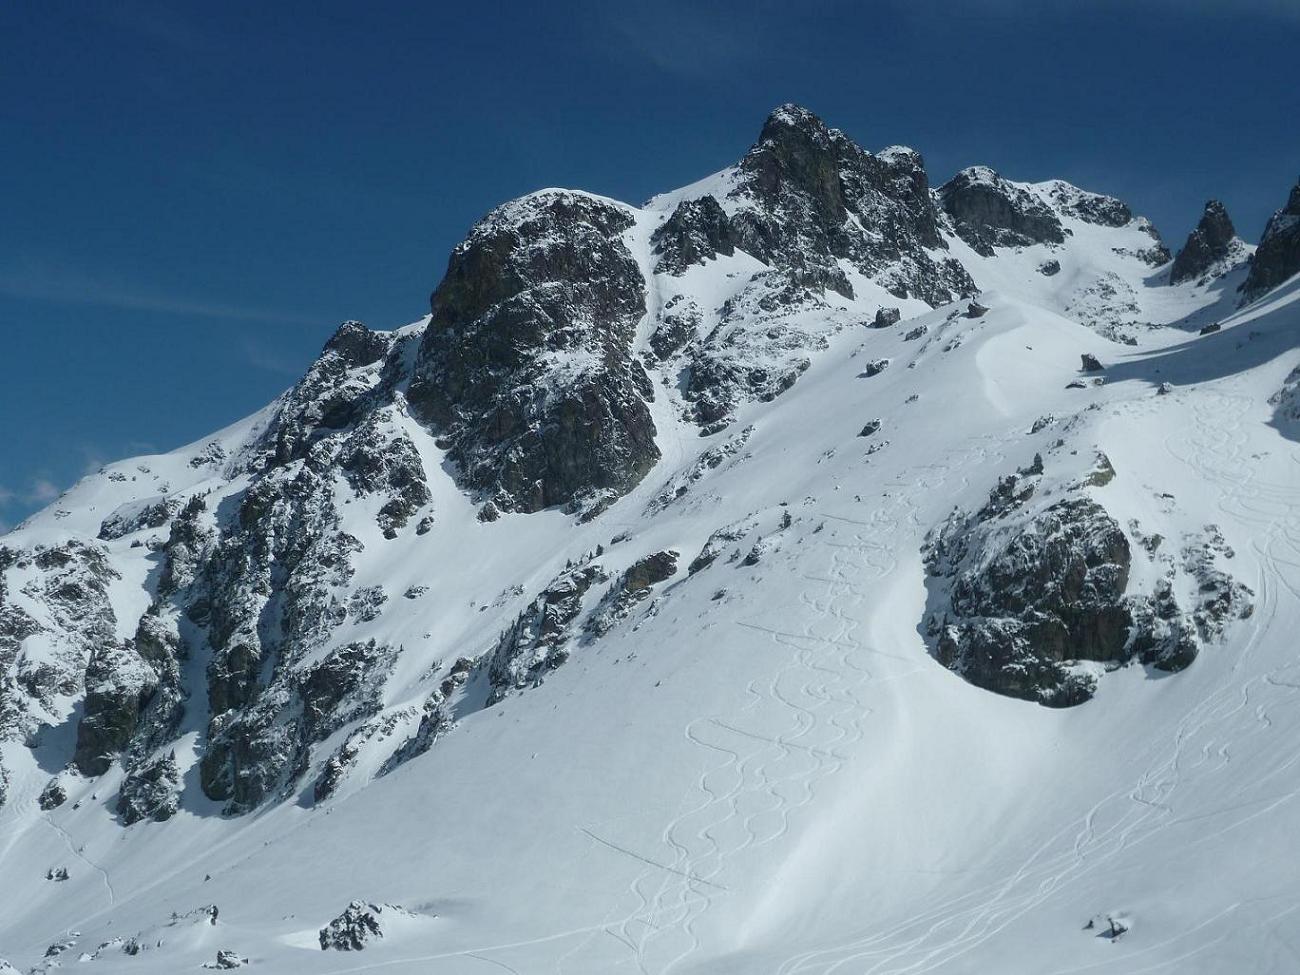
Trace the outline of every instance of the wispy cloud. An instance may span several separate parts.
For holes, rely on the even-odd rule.
[[[290,358],[277,352],[277,350],[249,335],[241,337],[241,346],[246,362],[255,369],[295,378],[301,377],[305,365],[299,360]]]
[[[89,305],[180,316],[299,325],[320,325],[318,318],[270,309],[208,301],[164,292],[145,286],[113,280],[45,262],[29,261],[0,267],[0,293],[23,299],[82,305]]]
[[[0,507],[17,506],[26,507],[47,504],[61,495],[62,491],[55,482],[47,477],[39,476],[32,479],[27,488],[13,487],[0,485]]]
[[[47,503],[57,498],[63,492],[51,481],[44,478],[38,478],[33,482],[27,497],[29,501],[36,503]]]

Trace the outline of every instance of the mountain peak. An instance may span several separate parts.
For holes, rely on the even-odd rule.
[[[777,197],[786,186],[806,193],[824,218],[841,220],[845,208],[840,178],[840,142],[849,143],[842,133],[827,127],[823,120],[810,111],[794,104],[784,104],[770,113],[764,124],[758,141],[741,161],[741,169],[752,175],[758,193],[769,198]]]
[[[1235,228],[1224,204],[1218,200],[1212,199],[1206,202],[1201,218],[1196,229],[1204,233],[1210,241],[1226,245],[1236,234]]]
[[[1170,272],[1170,284],[1177,284],[1187,280],[1205,278],[1217,267],[1222,272],[1229,263],[1235,265],[1231,258],[1244,248],[1237,237],[1234,226],[1224,204],[1213,198],[1206,203],[1201,217],[1197,225],[1189,235],[1185,244],[1176,257]]]
[[[770,139],[778,140],[790,132],[800,132],[812,135],[829,135],[830,129],[820,117],[806,107],[793,103],[785,103],[778,106],[770,112],[765,121],[760,136],[760,142]]]

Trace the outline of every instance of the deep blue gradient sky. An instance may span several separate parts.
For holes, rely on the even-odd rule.
[[[766,112],[782,101],[803,102],[870,149],[901,142],[921,149],[936,185],[965,164],[986,163],[1020,180],[1059,177],[1122,197],[1155,221],[1176,248],[1210,195],[1224,199],[1242,234],[1253,241],[1300,171],[1300,0],[1035,0],[748,3],[657,2],[447,3],[44,2],[0,10],[0,524],[12,524],[103,460],[176,446],[247,414],[294,381],[338,322],[353,317],[387,329],[420,317],[452,247],[479,215],[503,200],[546,185],[574,185],[634,202],[701,177],[736,160],[755,138]]]

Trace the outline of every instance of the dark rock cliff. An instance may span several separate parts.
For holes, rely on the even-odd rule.
[[[1202,216],[1176,257],[1170,272],[1170,284],[1202,278],[1218,264],[1231,256],[1236,238],[1235,229],[1224,205],[1215,199],[1206,203]]]
[[[464,484],[490,498],[498,509],[530,512],[554,505],[592,504],[627,491],[641,479],[659,457],[647,401],[654,395],[641,363],[632,353],[632,339],[645,310],[645,287],[641,271],[620,235],[634,223],[629,208],[582,193],[548,191],[505,205],[485,218],[453,253],[445,277],[432,296],[432,317],[421,346],[408,398],[420,417],[435,427],[457,465]]]
[[[1270,289],[1279,285],[1300,271],[1300,182],[1291,190],[1286,206],[1274,214],[1269,221],[1252,260],[1249,274],[1242,288],[1245,300],[1254,300]]]

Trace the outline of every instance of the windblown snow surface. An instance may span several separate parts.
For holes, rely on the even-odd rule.
[[[932,310],[904,301],[904,322],[890,330],[860,327],[888,297],[869,282],[806,320],[827,339],[798,383],[772,401],[743,404],[728,430],[704,438],[660,397],[654,406],[661,462],[638,487],[588,523],[554,510],[484,522],[449,477],[430,433],[404,417],[430,478],[437,523],[427,535],[381,540],[371,511],[352,510],[350,528],[364,543],[355,581],[394,593],[387,612],[350,633],[403,647],[384,705],[420,704],[419,683],[457,656],[475,656],[565,564],[603,545],[616,566],[665,549],[682,553],[680,570],[629,618],[529,689],[481,709],[484,688],[467,687],[453,728],[426,753],[382,777],[355,776],[327,803],[283,802],[228,819],[190,787],[175,818],[123,828],[111,811],[117,767],[45,812],[34,798],[71,757],[74,718],[48,728],[36,747],[6,751],[13,781],[0,817],[0,952],[19,972],[61,965],[94,973],[190,972],[229,948],[256,970],[280,973],[855,975],[894,973],[1279,972],[1300,970],[1300,453],[1295,435],[1269,401],[1300,361],[1300,279],[1237,311],[1234,278],[1210,288],[1162,286],[1157,271],[1114,251],[1123,231],[1078,223],[1056,276],[1039,274],[1044,246],[983,259],[951,239],[990,311],[969,319],[965,301]],[[1087,704],[1057,710],[983,691],[941,666],[926,648],[923,538],[955,509],[977,510],[999,477],[1043,454],[1048,471],[1086,472],[1099,449],[1112,461],[1115,479],[1085,489],[1118,520],[1191,535],[1215,524],[1233,550],[1232,575],[1253,590],[1254,611],[1177,675],[1132,664],[1104,676]],[[189,462],[215,442],[233,456],[268,419],[269,411],[179,452],[113,464],[19,528],[5,544],[95,536],[104,517],[123,506],[203,486],[212,469]],[[1132,347],[1109,341],[1079,321],[1089,284],[1104,275],[1131,289],[1143,320],[1184,326],[1147,329]],[[111,593],[124,636],[148,603],[155,556],[132,535],[105,543],[121,576]],[[316,933],[354,899],[404,909],[363,952],[321,951]],[[738,290],[754,260],[737,252],[674,281],[711,309]],[[715,530],[739,524],[757,560],[724,558],[689,576],[684,568]],[[640,210],[627,239],[651,278],[648,236],[677,198],[665,197]],[[700,454],[753,426],[749,439],[714,468],[695,464]],[[1104,384],[1072,388],[1083,352],[1105,363]],[[176,758],[189,784],[198,772],[181,747]],[[875,437],[856,436],[869,419],[882,422]],[[396,595],[418,585],[429,590],[409,603]],[[372,773],[386,756],[361,754]],[[215,478],[218,495],[242,488]],[[42,879],[63,865],[68,881]]]

